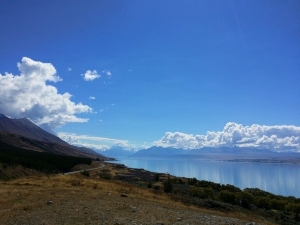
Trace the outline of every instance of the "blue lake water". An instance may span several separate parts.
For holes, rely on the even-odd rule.
[[[250,188],[258,188],[278,195],[289,196],[294,196],[300,199],[300,165],[294,164],[257,163],[249,162],[237,162],[215,161],[209,161],[193,159],[177,159],[173,160],[159,159],[138,159],[124,158],[114,163],[120,163],[132,168],[142,168],[154,172],[169,173],[176,176],[192,178],[194,177],[200,180],[205,180],[223,184],[231,184],[242,189],[249,187]]]

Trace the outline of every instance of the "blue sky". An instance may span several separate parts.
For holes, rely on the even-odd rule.
[[[0,72],[3,80],[8,78],[5,72],[18,76],[33,70],[28,60],[23,62],[23,73],[17,66],[24,56],[35,62],[50,63],[56,70],[56,75],[61,81],[45,79],[43,85],[55,87],[60,95],[67,93],[71,94],[68,111],[63,106],[56,112],[62,117],[54,119],[54,111],[46,105],[52,101],[63,101],[62,98],[35,98],[42,93],[33,88],[17,94],[2,82],[2,97],[0,97],[0,111],[12,117],[21,117],[25,115],[38,124],[47,125],[66,140],[87,144],[104,145],[109,146],[117,143],[139,146],[149,146],[177,132],[186,140],[187,135],[207,135],[206,131],[217,132],[224,132],[227,123],[234,122],[236,130],[243,134],[242,128],[251,127],[255,124],[271,128],[279,125],[281,130],[297,130],[296,134],[286,133],[284,137],[295,138],[294,143],[300,152],[300,119],[299,115],[300,95],[300,4],[299,0],[283,1],[237,1],[233,0],[223,1],[140,1],[136,0],[128,1],[2,1],[0,5]],[[27,96],[36,95],[26,100],[26,105],[12,101],[10,95],[23,97],[25,92]],[[96,70],[99,77],[88,81],[84,80],[84,73]],[[258,137],[277,135],[262,133]],[[24,79],[24,85],[34,82]],[[85,107],[70,105],[82,103]],[[36,112],[37,105],[44,109]],[[84,135],[91,138],[80,139]],[[79,109],[69,110],[72,106]],[[17,81],[11,77],[11,82]]]

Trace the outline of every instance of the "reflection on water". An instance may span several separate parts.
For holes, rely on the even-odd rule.
[[[300,197],[300,165],[288,164],[274,164],[246,162],[234,162],[212,161],[207,161],[191,159],[172,160],[168,161],[164,159],[127,159],[121,159],[116,163],[121,163],[132,168],[143,168],[150,171],[156,172],[169,173],[181,177],[197,178],[199,180],[205,180],[223,184],[231,184],[242,189],[249,187],[252,188],[258,188],[279,195]]]

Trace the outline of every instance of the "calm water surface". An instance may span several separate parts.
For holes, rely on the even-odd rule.
[[[249,187],[252,188],[257,188],[276,194],[286,196],[294,196],[300,199],[300,165],[290,164],[272,164],[264,163],[242,162],[209,161],[193,159],[168,160],[164,159],[139,159],[123,158],[115,163],[120,163],[132,168],[142,168],[154,172],[170,173],[170,174],[181,177],[197,178],[199,180],[205,180],[223,184],[231,184],[242,189]]]

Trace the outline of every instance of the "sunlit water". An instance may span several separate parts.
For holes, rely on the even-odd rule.
[[[114,163],[120,163],[132,168],[142,168],[154,172],[169,173],[176,176],[193,178],[194,177],[200,180],[205,180],[223,184],[231,184],[242,189],[249,187],[250,188],[257,188],[276,194],[286,196],[294,196],[300,199],[300,165],[292,164],[278,164],[264,163],[242,162],[209,161],[190,159],[173,160],[159,159],[138,159],[124,158]]]

